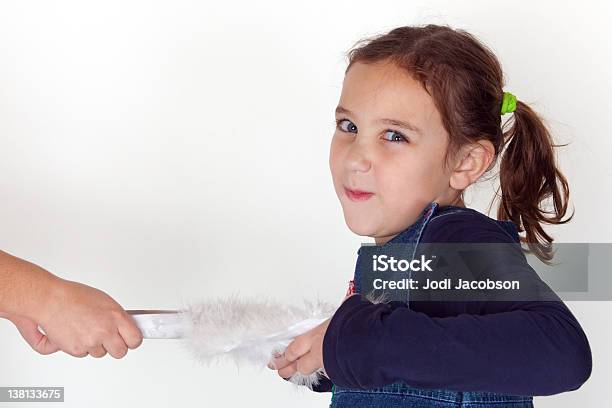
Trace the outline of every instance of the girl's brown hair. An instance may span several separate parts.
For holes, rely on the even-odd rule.
[[[408,26],[396,28],[387,33],[360,40],[348,53],[349,62],[345,74],[354,63],[390,62],[407,71],[415,80],[419,81],[432,98],[442,118],[443,124],[449,135],[449,146],[446,156],[457,153],[462,145],[484,139],[489,140],[495,148],[495,156],[491,169],[501,154],[500,173],[501,201],[497,213],[497,220],[512,220],[517,225],[519,233],[526,232],[520,238],[538,258],[548,264],[552,258],[552,237],[545,232],[541,224],[563,224],[570,221],[574,214],[564,220],[569,198],[569,187],[566,179],[557,167],[553,148],[566,145],[555,145],[552,138],[543,121],[527,104],[517,101],[511,125],[506,130],[509,120],[501,125],[501,109],[503,94],[504,78],[500,63],[492,51],[468,32],[450,27],[430,24],[425,26]],[[554,210],[548,212],[540,207],[540,202],[552,197]]]

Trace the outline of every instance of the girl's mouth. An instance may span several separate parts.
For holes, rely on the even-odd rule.
[[[370,197],[374,195],[374,193],[367,192],[358,190],[352,190],[345,187],[344,186],[344,190],[346,195],[350,200],[355,201],[365,201],[369,199]]]

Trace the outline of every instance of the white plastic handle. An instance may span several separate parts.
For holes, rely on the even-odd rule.
[[[152,339],[176,339],[185,338],[187,327],[183,314],[177,311],[161,310],[127,310],[134,320],[136,324],[143,334],[143,338]]]

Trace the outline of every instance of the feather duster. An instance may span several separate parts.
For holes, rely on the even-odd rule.
[[[233,296],[228,298],[218,298],[203,302],[190,304],[178,311],[150,310],[128,310],[145,338],[184,338],[186,348],[200,362],[207,365],[222,359],[233,361],[238,368],[244,363],[264,368],[273,357],[281,355],[294,338],[314,328],[332,316],[337,307],[320,300],[312,302],[305,300],[302,307],[287,305],[267,299],[259,299]],[[327,375],[322,368],[308,375],[297,372],[288,380],[295,384],[312,388],[319,384],[322,375]]]

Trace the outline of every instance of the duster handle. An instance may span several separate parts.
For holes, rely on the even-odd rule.
[[[185,337],[187,328],[183,315],[176,310],[126,310],[126,312],[132,316],[136,324],[143,334],[143,338],[152,339],[179,339]]]

